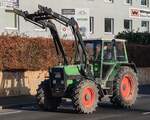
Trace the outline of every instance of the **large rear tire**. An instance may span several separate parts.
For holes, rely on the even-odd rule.
[[[125,67],[121,67],[118,72],[115,78],[114,77],[113,88],[113,96],[111,98],[111,102],[116,105],[120,107],[129,108],[133,105],[134,105],[135,102],[138,94],[138,79],[136,74],[133,69],[129,68],[131,67],[123,66]]]
[[[73,104],[76,111],[80,113],[87,113],[85,114],[94,113],[92,112],[96,111],[96,109],[99,99],[98,101],[99,97],[99,95],[98,91],[99,93],[98,87],[95,82],[88,80],[83,80],[85,81],[78,82],[75,86],[73,90],[72,99]]]
[[[54,111],[58,109],[56,108],[60,105],[61,101],[61,98],[56,98],[51,96],[51,93],[49,85],[49,80],[46,80],[42,82],[41,83],[38,88],[37,90],[37,94],[36,97],[39,108],[43,110]]]

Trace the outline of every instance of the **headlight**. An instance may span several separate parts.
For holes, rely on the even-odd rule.
[[[55,78],[61,78],[61,74],[62,73],[59,72],[55,73]]]
[[[56,80],[53,80],[53,84],[56,84]]]

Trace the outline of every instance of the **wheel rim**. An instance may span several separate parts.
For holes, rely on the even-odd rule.
[[[95,90],[94,92],[93,88],[89,87],[85,87],[83,90],[82,95],[82,105],[87,108],[88,108],[92,107],[95,101]]]
[[[131,98],[132,98],[133,93],[134,89],[133,84],[133,78],[131,76],[127,75],[125,75],[122,80],[121,85],[121,94],[124,99],[129,100]]]

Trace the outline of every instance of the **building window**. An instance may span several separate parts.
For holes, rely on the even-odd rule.
[[[149,5],[149,0],[141,0],[141,5],[146,6],[148,7]]]
[[[115,1],[113,0],[104,0],[105,3],[113,3]]]
[[[90,33],[94,34],[94,17],[90,17]]]
[[[125,19],[124,22],[124,29],[128,31],[132,31],[132,20]]]
[[[19,0],[2,0],[1,6],[9,8],[19,7]]]
[[[125,0],[125,4],[128,5],[132,5],[132,0]]]
[[[112,18],[105,18],[105,33],[109,33],[113,34],[114,32],[114,19]]]
[[[144,32],[149,32],[149,21],[141,21],[141,31]]]
[[[7,25],[6,29],[9,30],[19,30],[19,16],[14,13],[13,10],[7,10],[7,9],[4,11],[8,14],[6,14],[6,18],[9,18],[7,19],[9,24]]]

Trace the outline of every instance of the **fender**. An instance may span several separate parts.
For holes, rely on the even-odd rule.
[[[137,67],[136,67],[135,63],[131,62],[133,63],[122,63],[121,66],[127,66],[131,67],[134,71],[134,72],[138,73]]]

